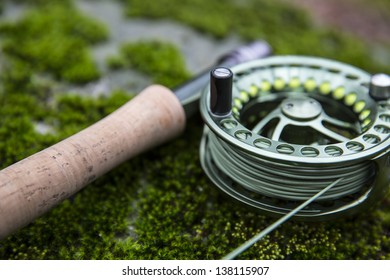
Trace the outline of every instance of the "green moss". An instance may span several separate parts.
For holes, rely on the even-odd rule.
[[[314,26],[305,12],[284,1],[260,0],[248,0],[244,1],[226,0],[222,6],[219,0],[191,0],[177,1],[165,0],[154,2],[139,0],[126,0],[128,8],[127,15],[134,17],[148,17],[152,19],[166,18],[173,19],[186,24],[203,32],[211,34],[218,38],[222,38],[232,34],[237,34],[246,40],[265,39],[271,44],[277,54],[295,54],[312,55],[326,57],[346,62],[370,71],[382,72],[390,69],[387,65],[377,65],[372,61],[369,47],[355,37],[329,29],[320,29]]]
[[[121,46],[119,56],[115,57],[109,57],[107,62],[111,69],[116,69],[126,67],[134,68],[152,77],[154,82],[164,85],[168,87],[172,87],[188,79],[191,76],[185,67],[185,63],[178,49],[172,44],[159,41],[143,41],[145,42],[131,43],[126,43]]]
[[[5,22],[0,25],[0,34],[4,37],[3,50],[6,55],[11,59],[15,59],[26,68],[30,68],[35,71],[49,73],[58,79],[62,79],[70,82],[81,83],[93,80],[99,77],[99,73],[91,57],[87,47],[89,45],[97,43],[107,38],[107,31],[105,27],[96,21],[86,17],[80,13],[70,5],[56,5],[44,5],[40,9],[36,9],[29,12],[21,19],[14,23]]]
[[[0,259],[219,259],[275,220],[258,214],[228,199],[206,178],[199,164],[198,148],[202,132],[202,121],[197,117],[190,120],[184,134],[174,141],[127,162],[110,172],[27,227],[0,242]],[[8,41],[3,46],[7,54],[7,61],[0,75],[0,166],[4,167],[80,130],[108,114],[131,98],[126,92],[116,92],[108,97],[90,98],[66,94],[54,97],[50,86],[38,81],[42,71],[63,79],[79,75],[83,66],[75,62],[71,53],[69,65],[64,51],[48,52],[58,59],[42,57],[43,47],[32,48],[32,38],[26,51],[16,44],[16,39],[30,40],[28,36],[36,36],[47,48],[53,47],[43,33],[57,32],[63,35],[50,34],[50,38],[63,39],[65,45],[82,46],[84,52],[89,54],[89,47],[105,37],[94,34],[96,28],[86,28],[81,19],[78,26],[63,17],[65,11],[75,11],[73,6],[64,7],[37,5],[38,8],[16,23],[2,25],[2,34]],[[158,18],[163,13],[180,21],[199,22],[196,28],[223,37],[235,31],[245,38],[268,38],[279,53],[322,54],[367,66],[367,70],[380,68],[366,60],[367,48],[350,37],[327,30],[316,30],[302,12],[272,1],[246,1],[227,1],[221,13],[207,12],[198,20],[191,12],[190,1],[165,2],[129,1],[138,16],[153,14]],[[305,223],[289,221],[238,257],[244,259],[390,259],[390,203],[388,198],[376,209],[345,220],[323,223]],[[188,77],[181,55],[175,46],[159,42],[141,42],[123,46],[118,57],[112,58],[111,66],[137,69],[170,86],[179,83]],[[46,123],[53,131],[43,136],[34,129],[37,122]],[[207,3],[212,7],[217,1],[191,1],[200,12]],[[44,15],[49,11],[57,10],[57,16]],[[178,15],[184,5],[186,11],[181,19]],[[9,49],[13,42],[16,50]],[[41,19],[46,25],[40,25]]]
[[[109,68],[113,70],[121,69],[129,66],[125,64],[127,63],[126,62],[124,58],[120,56],[109,56],[108,58],[107,56],[106,62]]]

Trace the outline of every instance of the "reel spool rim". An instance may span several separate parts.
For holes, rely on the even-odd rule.
[[[200,111],[203,118],[208,127],[218,136],[224,138],[227,132],[229,135],[229,142],[238,148],[247,152],[267,159],[271,158],[276,161],[290,161],[300,165],[321,166],[327,166],[339,163],[340,165],[351,162],[371,159],[385,155],[390,151],[390,135],[384,136],[384,139],[377,144],[371,144],[362,139],[367,135],[372,135],[381,139],[373,127],[380,126],[390,127],[388,123],[382,121],[377,117],[381,114],[385,115],[389,112],[376,112],[376,120],[368,130],[353,138],[348,141],[332,144],[314,146],[320,150],[320,154],[314,157],[303,156],[301,151],[307,148],[313,148],[309,145],[303,145],[287,143],[284,144],[265,137],[253,135],[251,131],[234,118],[231,114],[224,117],[219,117],[212,114],[209,110],[209,98],[210,90],[206,87],[200,99]],[[247,72],[254,69],[258,69],[270,65],[281,65],[298,64],[310,66],[316,66],[320,63],[326,65],[322,68],[327,68],[339,73],[348,72],[346,75],[358,77],[357,80],[362,80],[359,85],[369,83],[370,79],[370,75],[366,72],[356,67],[340,62],[329,59],[310,56],[285,55],[275,56],[248,62],[232,67],[231,70],[235,75]],[[293,152],[289,154],[285,154],[274,151],[280,145],[292,146]],[[270,141],[270,149],[262,149],[255,146],[253,143],[259,140]],[[324,151],[329,147],[342,150],[342,154],[337,156],[330,156]],[[234,136],[237,131],[247,132],[251,134],[246,142]],[[230,121],[237,123],[233,129],[223,129],[221,123]],[[354,151],[348,149],[347,144],[362,146],[363,151]],[[344,69],[342,72],[337,69]],[[279,63],[283,59],[283,64]],[[390,104],[385,104],[385,106],[390,106]]]

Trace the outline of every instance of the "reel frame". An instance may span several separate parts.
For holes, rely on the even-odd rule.
[[[321,58],[301,56],[275,56],[242,64],[231,69],[234,74],[233,83],[231,113],[222,116],[213,114],[210,108],[210,88],[205,90],[200,101],[200,111],[206,124],[200,150],[202,167],[210,179],[223,191],[237,200],[268,214],[278,216],[286,213],[296,205],[296,201],[275,201],[274,197],[260,196],[247,189],[237,186],[237,182],[217,166],[209,152],[211,137],[216,137],[246,155],[256,158],[257,162],[271,162],[275,166],[311,169],[315,170],[340,168],[346,165],[352,166],[368,162],[375,171],[372,179],[351,197],[339,197],[330,203],[324,202],[297,213],[297,219],[321,220],[349,215],[360,211],[381,200],[387,191],[390,179],[390,100],[375,101],[369,94],[371,76],[366,72],[352,66],[339,62]],[[276,101],[282,103],[273,112],[280,123],[284,120],[287,125],[295,123],[318,128],[324,119],[317,120],[321,112],[317,106],[328,102],[339,105],[356,117],[358,134],[351,138],[343,136],[327,143],[302,144],[290,143],[277,138],[282,131],[277,132],[277,137],[262,135],[260,131],[255,131],[244,122],[251,111],[256,111],[256,105],[270,101]],[[301,119],[295,119],[302,111],[294,112],[280,106],[290,105],[289,98],[310,111]],[[346,124],[331,117],[336,124]],[[319,133],[327,130],[320,127]],[[303,97],[303,102],[296,101]],[[264,116],[260,120],[264,120],[268,116]],[[318,123],[313,124],[314,118]]]

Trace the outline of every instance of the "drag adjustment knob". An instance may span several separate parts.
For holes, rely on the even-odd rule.
[[[379,101],[381,100],[385,100],[390,98],[390,76],[386,74],[376,74],[371,77],[369,95],[374,99]]]
[[[213,114],[217,116],[225,116],[231,113],[232,103],[232,86],[233,74],[231,70],[223,67],[219,67],[211,71],[210,80],[210,109]]]

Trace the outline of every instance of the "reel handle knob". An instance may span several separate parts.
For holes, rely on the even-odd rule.
[[[210,76],[210,108],[212,113],[217,116],[225,116],[231,113],[232,106],[232,92],[233,74],[231,70],[227,68],[222,67],[218,67],[211,71]]]
[[[390,76],[386,74],[376,74],[371,77],[369,93],[372,98],[378,101],[383,100],[389,99],[390,97]]]

